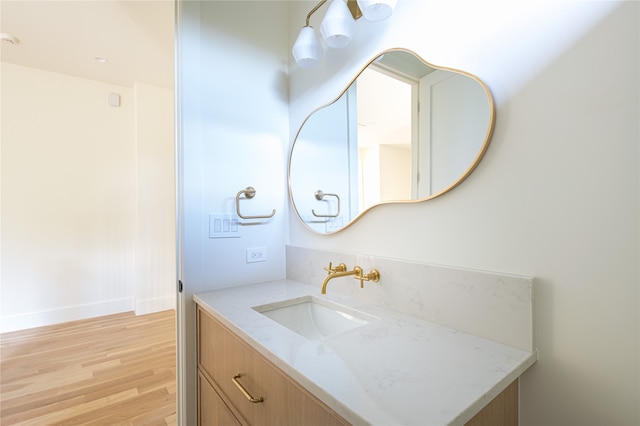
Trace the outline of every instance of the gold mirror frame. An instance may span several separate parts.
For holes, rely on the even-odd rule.
[[[425,60],[418,54],[408,49],[402,48],[390,48],[381,52],[365,64],[339,95],[329,102],[313,110],[303,121],[299,127],[291,147],[288,160],[288,186],[289,198],[299,220],[311,231],[320,235],[329,235],[338,233],[350,227],[372,209],[381,205],[419,203],[437,198],[452,190],[463,182],[476,168],[486,153],[492,137],[495,125],[495,105],[493,97],[487,85],[476,76],[468,72],[448,67],[435,65]],[[489,108],[489,119],[488,128],[479,151],[469,166],[455,181],[438,192],[427,197],[405,200],[385,200],[366,207],[345,225],[337,230],[329,232],[321,232],[308,225],[302,217],[296,205],[293,195],[291,177],[291,164],[294,149],[299,136],[305,124],[316,112],[329,106],[339,100],[357,79],[376,59],[388,53],[398,51],[406,52],[414,56],[426,65],[437,70],[448,71],[469,77],[478,83],[483,89],[487,97]]]

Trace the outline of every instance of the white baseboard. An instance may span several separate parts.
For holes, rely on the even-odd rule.
[[[93,304],[79,305],[44,311],[40,311],[16,315],[0,316],[0,333],[15,331],[66,322],[101,316],[131,311],[133,310],[133,301],[129,298],[106,301]]]
[[[135,315],[141,315],[173,309],[176,309],[176,298],[174,294],[170,296],[160,297],[148,299],[138,300],[135,303]]]

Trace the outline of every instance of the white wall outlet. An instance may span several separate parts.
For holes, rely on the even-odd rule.
[[[267,254],[266,247],[256,247],[254,248],[246,248],[246,262],[249,263],[267,261]]]

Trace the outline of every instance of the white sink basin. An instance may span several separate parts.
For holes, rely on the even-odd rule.
[[[298,298],[252,307],[257,311],[309,340],[315,340],[352,329],[378,319],[377,317],[313,296],[306,296]]]

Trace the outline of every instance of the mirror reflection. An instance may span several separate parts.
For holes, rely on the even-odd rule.
[[[372,207],[381,203],[421,201],[437,197],[455,187],[471,173],[486,150],[493,129],[494,109],[490,92],[480,80],[464,72],[432,66],[411,52],[394,48],[375,58],[335,101],[314,111],[301,126],[294,142],[289,158],[289,186],[291,200],[300,219],[314,231],[325,233],[336,232],[350,225]]]

